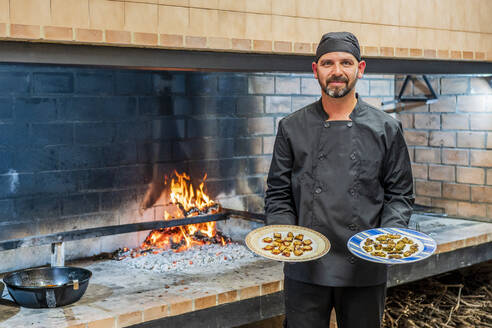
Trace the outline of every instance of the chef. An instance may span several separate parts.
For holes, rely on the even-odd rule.
[[[291,224],[311,228],[325,235],[331,241],[331,250],[326,256],[310,262],[286,263],[284,268],[285,280],[284,284],[286,315],[284,327],[293,328],[305,328],[329,327],[331,309],[335,309],[338,328],[371,328],[380,327],[384,309],[387,275],[386,265],[369,262],[353,257],[347,248],[347,240],[357,232],[380,227],[407,227],[414,199],[411,168],[408,151],[403,136],[401,123],[387,114],[362,101],[355,92],[356,81],[362,77],[367,63],[361,59],[359,42],[353,34],[346,32],[330,32],[321,37],[311,69],[321,88],[321,99],[298,110],[279,121],[278,129],[268,178],[265,202],[267,224]]]

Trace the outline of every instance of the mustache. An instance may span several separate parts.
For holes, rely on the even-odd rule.
[[[333,82],[343,82],[347,83],[348,81],[349,80],[345,77],[341,76],[342,77],[333,77],[326,80],[326,82],[327,84]]]

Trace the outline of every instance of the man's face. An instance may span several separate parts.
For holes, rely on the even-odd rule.
[[[313,72],[321,87],[324,93],[331,97],[336,98],[344,97],[346,95],[355,87],[358,79],[362,77],[365,67],[365,62],[363,61],[358,62],[354,56],[345,52],[331,52],[325,54],[319,59],[317,63],[313,62],[312,66]]]

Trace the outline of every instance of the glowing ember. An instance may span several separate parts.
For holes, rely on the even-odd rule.
[[[230,238],[223,236],[221,232],[216,230],[216,221],[155,230],[152,230],[140,247],[137,249],[130,250],[126,249],[120,250],[116,257],[120,259],[130,256],[135,257],[144,256],[150,253],[156,254],[166,250],[171,250],[175,252],[180,252],[196,246],[215,244],[225,245],[231,242]],[[177,206],[182,212],[184,217],[194,216],[202,214],[210,214],[217,213],[220,208],[204,191],[204,186],[207,175],[205,175],[198,188],[194,188],[190,181],[190,177],[185,173],[180,174],[175,171],[168,190],[171,203]],[[168,212],[165,212],[165,220],[173,219]]]

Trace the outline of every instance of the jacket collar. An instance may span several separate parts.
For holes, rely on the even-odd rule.
[[[349,118],[353,121],[357,118],[360,113],[362,106],[361,100],[358,94],[356,93],[357,102],[352,112],[350,113]],[[328,120],[329,116],[325,111],[324,111],[322,103],[322,98],[320,97],[316,104],[316,108],[319,116],[324,121]]]

